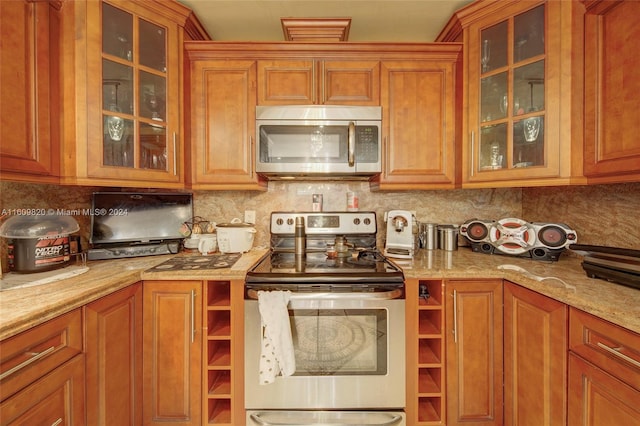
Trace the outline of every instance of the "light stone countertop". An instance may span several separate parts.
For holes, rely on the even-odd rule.
[[[580,259],[564,255],[558,262],[544,262],[508,256],[473,253],[469,248],[462,247],[453,252],[419,250],[413,260],[393,260],[404,269],[405,278],[444,279],[455,278],[459,279],[504,278],[520,285],[634,331],[640,333],[640,290],[587,277],[580,264]],[[193,280],[243,280],[247,270],[266,253],[266,249],[255,249],[243,255],[231,268],[195,271],[144,272],[174,256],[169,255],[88,262],[90,270],[79,276],[39,286],[0,292],[0,340],[4,339],[142,280],[170,280],[174,279]],[[516,266],[523,270],[499,269],[506,265]],[[558,278],[538,281],[533,276]]]
[[[202,280],[206,279],[243,280],[247,270],[268,251],[264,249],[255,249],[245,254],[230,268],[186,272],[182,271],[145,273],[145,271],[166,261],[176,255],[163,255],[87,262],[90,271],[75,277],[37,286],[8,290],[0,292],[0,340],[4,339],[126,287],[143,279],[165,279]],[[177,256],[189,255],[181,253]]]
[[[503,278],[532,290],[636,332],[640,334],[640,290],[599,279],[588,278],[581,265],[581,258],[564,253],[557,262],[549,262],[496,254],[492,255],[472,252],[469,247],[461,247],[453,252],[419,250],[413,260],[407,261],[397,259],[396,263],[402,267],[406,278],[456,278],[460,279]],[[540,281],[535,277],[543,277],[547,279]],[[520,267],[520,271],[509,268]]]

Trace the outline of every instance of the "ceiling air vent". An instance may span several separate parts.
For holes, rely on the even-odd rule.
[[[347,41],[351,22],[351,18],[281,18],[285,41],[307,42],[311,41],[326,42],[340,42]]]

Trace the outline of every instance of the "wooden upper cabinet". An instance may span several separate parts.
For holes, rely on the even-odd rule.
[[[52,104],[55,93],[54,87],[58,74],[52,71],[51,63],[57,63],[54,34],[58,12],[54,7],[56,2],[38,2],[22,0],[0,2],[0,26],[2,30],[0,50],[0,173],[3,179],[56,183],[59,172],[59,139],[56,134],[57,125],[51,119]]]
[[[637,41],[640,37],[640,29],[636,18],[640,13],[640,1],[604,1],[584,1],[587,8],[585,19],[585,65],[585,127],[584,136],[585,144],[584,173],[590,182],[607,183],[640,180],[640,102],[640,59],[637,53]]]
[[[203,189],[230,189],[241,190],[266,189],[254,170],[255,142],[255,108],[256,62],[251,60],[203,60],[191,61],[190,69],[191,89],[191,136],[187,144],[190,155],[190,173],[188,183],[192,188]]]
[[[312,60],[258,60],[258,105],[324,104],[343,105],[365,105],[378,106],[380,101],[380,61],[350,61]]]
[[[495,2],[480,0],[458,11],[437,41],[463,40],[465,44],[465,76],[464,97],[466,105],[462,128],[463,140],[462,162],[464,187],[525,186],[560,185],[585,182],[582,172],[582,72],[583,58],[581,30],[584,7],[579,2],[545,1],[505,1]]]
[[[372,185],[378,189],[416,189],[453,188],[456,182],[456,56],[455,53],[450,61],[415,60],[411,61],[382,61],[381,93],[383,116],[383,172]]]
[[[183,73],[182,47],[184,36],[184,26],[192,11],[177,2],[156,1],[140,2],[125,0],[104,0],[87,2],[71,2],[62,9],[61,41],[64,62],[62,66],[63,77],[63,183],[121,186],[146,186],[180,188],[184,186],[182,101]]]

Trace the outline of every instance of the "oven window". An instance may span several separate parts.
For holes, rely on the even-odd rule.
[[[289,311],[296,363],[296,376],[316,376],[329,375],[333,376],[352,375],[387,375],[387,354],[388,342],[387,309],[295,309]]]

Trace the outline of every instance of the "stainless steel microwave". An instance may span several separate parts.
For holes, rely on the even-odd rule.
[[[295,177],[320,178],[363,178],[381,173],[381,107],[335,106],[258,106],[256,110],[256,172],[273,179]]]

